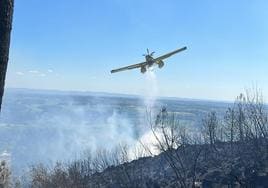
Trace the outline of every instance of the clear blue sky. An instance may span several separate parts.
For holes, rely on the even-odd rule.
[[[137,94],[143,94],[145,78],[138,70],[129,71],[111,75],[109,71],[114,68],[143,61],[142,55],[147,48],[156,51],[156,56],[186,45],[188,50],[167,60],[164,68],[156,71],[159,86],[159,95],[192,98],[231,100],[246,88],[256,84],[262,89],[264,96],[268,96],[268,21],[268,1],[236,0],[217,1],[213,0],[166,0],[56,0],[30,0],[24,1],[16,0],[10,56],[6,87],[69,90],[98,91]]]

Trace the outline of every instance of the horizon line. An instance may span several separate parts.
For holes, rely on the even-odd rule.
[[[142,98],[146,97],[146,95],[136,94],[126,93],[122,93],[103,91],[99,91],[81,90],[73,90],[55,89],[48,89],[30,88],[23,88],[11,87],[7,87],[6,90],[23,90],[42,91],[52,92],[71,93],[81,93],[79,94],[85,93],[83,94],[90,93],[95,93],[111,95],[125,96],[138,98]],[[217,99],[201,98],[189,98],[185,97],[169,96],[163,96],[157,95],[159,96],[154,96],[158,99],[162,99],[177,100],[196,101],[202,101],[213,102],[232,103],[235,101],[233,100],[227,100],[225,99],[221,100]]]

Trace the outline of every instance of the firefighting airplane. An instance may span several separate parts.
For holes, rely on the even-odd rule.
[[[142,55],[145,56],[145,62],[140,63],[131,65],[129,66],[124,67],[112,70],[111,69],[111,73],[115,73],[121,71],[129,70],[131,69],[140,68],[141,72],[141,73],[145,73],[149,67],[150,67],[156,64],[160,68],[161,68],[165,65],[164,64],[163,60],[175,54],[185,50],[188,48],[186,47],[182,47],[184,48],[181,48],[166,54],[156,58],[153,58],[153,54],[156,52],[149,53],[149,51],[147,48],[147,54]]]

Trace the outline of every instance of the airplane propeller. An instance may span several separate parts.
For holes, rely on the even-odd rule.
[[[143,56],[148,56],[146,55],[153,56],[155,52],[151,52],[150,54],[148,47],[147,50],[146,48],[147,54],[143,54]]]

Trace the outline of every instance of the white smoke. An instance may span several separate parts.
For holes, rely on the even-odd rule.
[[[126,104],[122,103],[120,99],[104,97],[95,97],[60,96],[38,95],[28,94],[22,97],[19,95],[13,94],[8,101],[6,101],[3,109],[2,118],[0,122],[0,152],[9,147],[12,164],[13,174],[18,174],[29,166],[36,163],[53,164],[58,161],[67,161],[80,158],[84,151],[91,151],[92,155],[100,149],[106,149],[111,150],[120,144],[131,145],[136,142],[137,134],[137,129],[133,122],[134,116],[124,109],[128,104],[128,98]],[[7,152],[4,152],[0,157],[5,157]]]
[[[93,154],[99,149],[111,149],[121,144],[131,146],[132,150],[140,146],[140,141],[145,143],[153,152],[153,140],[147,120],[148,112],[153,116],[155,112],[155,106],[158,93],[158,87],[157,76],[153,70],[150,68],[144,76],[144,110],[137,112],[139,117],[145,117],[139,121],[141,125],[136,125],[127,113],[136,114],[132,111],[128,111],[124,109],[126,104],[122,103],[122,111],[112,105],[107,105],[105,100],[93,105],[86,102],[81,101],[76,98],[66,96],[60,97],[55,97],[44,94],[40,95],[25,95],[26,97],[20,97],[20,93],[13,93],[5,102],[2,114],[4,118],[0,123],[8,122],[10,128],[13,126],[14,130],[5,129],[0,130],[2,134],[6,134],[6,140],[13,140],[14,144],[10,144],[11,159],[16,169],[21,169],[29,165],[41,162],[51,162],[52,164],[58,161],[71,160],[79,157],[85,151],[90,150]]]
[[[127,117],[120,115],[114,109],[110,116],[106,117],[97,117],[101,120],[98,122],[89,122],[83,119],[87,112],[83,107],[77,107],[73,106],[72,108],[75,112],[74,116],[69,116],[62,115],[53,117],[53,121],[55,122],[54,130],[56,133],[56,138],[55,142],[48,142],[51,144],[42,148],[45,150],[42,152],[49,152],[50,159],[54,162],[58,160],[70,160],[75,157],[79,157],[82,151],[90,150],[94,154],[97,150],[101,148],[110,150],[118,145],[122,142],[130,146],[134,141],[135,137],[133,125],[129,121]],[[100,111],[102,107],[98,107]],[[102,112],[105,112],[104,108]]]

